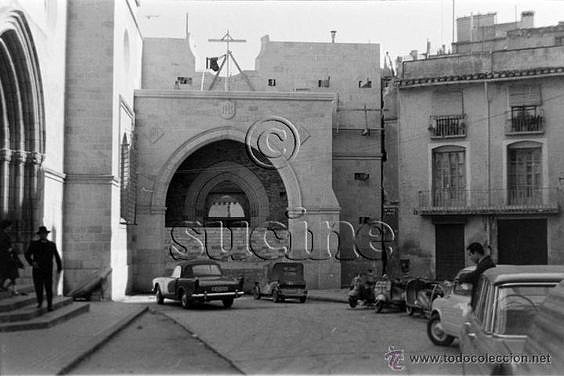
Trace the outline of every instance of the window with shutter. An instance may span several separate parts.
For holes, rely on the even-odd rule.
[[[464,120],[465,119],[463,101],[463,92],[460,90],[441,90],[433,93],[432,102],[432,111],[429,129],[433,138],[462,137],[466,135],[466,126]]]
[[[509,133],[517,133],[544,132],[544,122],[541,107],[542,100],[541,95],[541,91],[539,86],[513,86],[509,88],[510,122],[510,126]]]
[[[542,149],[540,144],[536,143],[517,143],[510,146],[508,150],[508,205],[519,205],[542,204],[542,162],[541,155]]]
[[[465,206],[466,200],[466,182],[465,151],[464,147],[452,146],[445,146],[433,150],[432,163],[432,177],[433,205],[442,207]]]

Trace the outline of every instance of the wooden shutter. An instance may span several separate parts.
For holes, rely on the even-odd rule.
[[[513,86],[509,88],[509,100],[510,106],[520,106],[541,105],[541,91],[539,86],[532,85],[534,86]]]
[[[442,116],[447,115],[459,115],[464,113],[463,108],[463,94],[461,90],[448,90],[446,91],[438,91],[434,92],[433,97],[433,111],[432,115]]]

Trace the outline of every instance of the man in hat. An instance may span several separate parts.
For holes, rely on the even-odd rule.
[[[57,275],[62,271],[61,259],[57,251],[55,244],[47,239],[47,235],[50,233],[45,226],[40,226],[37,235],[39,235],[39,240],[32,241],[25,255],[26,260],[33,268],[33,278],[37,301],[37,307],[41,308],[43,300],[43,290],[45,289],[47,300],[47,309],[52,312],[52,288],[53,266],[53,257],[57,264]]]

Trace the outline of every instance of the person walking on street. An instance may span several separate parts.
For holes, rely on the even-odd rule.
[[[480,243],[475,242],[470,244],[467,248],[471,261],[477,265],[475,270],[471,272],[463,274],[459,277],[459,282],[464,283],[471,283],[473,287],[472,286],[471,306],[474,310],[476,299],[477,285],[481,275],[484,271],[490,268],[495,267],[495,264],[489,255],[485,255],[485,251],[483,247]]]
[[[11,258],[12,242],[10,237],[8,233],[13,223],[9,220],[2,220],[0,223],[0,289],[6,291],[5,282],[10,279],[11,270]]]
[[[62,263],[55,244],[47,239],[49,232],[45,226],[40,226],[37,235],[39,235],[39,240],[32,241],[25,255],[26,260],[33,268],[33,279],[37,300],[37,308],[42,307],[43,297],[43,290],[45,290],[47,301],[47,307],[49,311],[53,311],[52,304],[53,264],[53,257],[57,265],[57,275],[62,271]]]

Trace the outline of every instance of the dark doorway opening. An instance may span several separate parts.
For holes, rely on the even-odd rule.
[[[452,280],[460,269],[465,268],[465,251],[464,234],[465,224],[435,224],[435,248],[436,252],[435,256],[436,262],[436,279],[441,280]]]
[[[497,220],[498,234],[498,264],[507,264],[524,265],[547,264],[547,224],[546,219],[518,219],[514,220]]]

